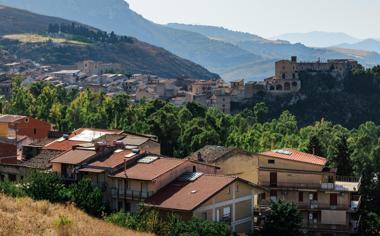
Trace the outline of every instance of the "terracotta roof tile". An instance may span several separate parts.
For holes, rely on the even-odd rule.
[[[72,150],[67,152],[66,152],[63,154],[52,160],[50,161],[53,163],[60,163],[76,165],[81,163],[96,155],[96,152],[94,151],[82,150]]]
[[[76,141],[72,141],[68,140],[58,141],[56,140],[51,143],[46,145],[43,149],[53,150],[66,151],[72,150],[73,146],[80,145],[78,144],[82,144],[85,142]]]
[[[150,198],[146,200],[146,204],[161,208],[189,211],[193,210],[213,196],[236,180],[237,178],[233,177],[223,176],[203,175],[192,182],[184,182],[176,181],[172,183],[165,187],[157,193]]]
[[[203,161],[205,161],[207,163],[213,163],[224,156],[236,150],[240,150],[238,148],[230,147],[218,146],[212,145],[208,145],[190,155],[189,157],[191,160],[195,160],[198,161],[198,157],[199,153]]]
[[[114,175],[113,177],[120,178],[126,178],[126,176],[130,179],[144,180],[149,181],[153,180],[162,175],[173,169],[186,162],[187,160],[172,158],[160,158],[148,164],[142,163],[137,163],[134,165],[128,168],[124,171],[122,171]]]
[[[259,153],[262,155],[279,158],[289,160],[307,163],[311,164],[324,166],[326,164],[327,160],[326,158],[320,157],[312,154],[301,152],[297,150],[285,148],[284,149],[268,151],[267,152]]]
[[[110,168],[114,168],[118,166],[119,165],[123,164],[126,156],[131,154],[132,152],[129,150],[124,150],[120,152],[114,152],[111,156],[104,158],[101,159],[95,162],[90,164],[89,167],[97,167]]]

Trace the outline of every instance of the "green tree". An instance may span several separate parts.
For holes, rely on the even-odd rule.
[[[100,216],[105,209],[105,208],[102,201],[102,194],[101,190],[93,185],[90,179],[82,179],[77,183],[71,186],[70,189],[72,193],[72,200],[76,205],[78,208],[82,209],[88,213],[89,214],[96,216]]]
[[[61,192],[65,190],[65,186],[62,180],[56,173],[48,172],[41,172],[35,171],[25,179],[23,186],[24,190],[28,196],[36,200],[48,200],[52,202],[58,202],[64,200]]]
[[[276,202],[271,202],[271,208],[270,212],[266,218],[263,229],[263,234],[269,236],[276,235],[289,236],[293,236],[304,235],[302,228],[302,216],[298,210],[296,205],[292,203],[288,203],[281,201]]]

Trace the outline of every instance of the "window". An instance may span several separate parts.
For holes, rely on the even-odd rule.
[[[236,192],[239,192],[239,185],[240,184],[236,183]]]
[[[318,193],[316,192],[314,193],[310,193],[309,196],[309,200],[314,201],[318,201]]]
[[[275,160],[268,160],[268,164],[275,164]]]
[[[37,133],[37,129],[35,128],[32,130],[34,131],[34,135],[38,134]]]
[[[273,201],[277,201],[277,191],[275,190],[271,190],[270,193],[270,200]]]
[[[309,223],[312,224],[317,224],[318,222],[318,213],[316,212],[310,212],[309,215]]]
[[[303,196],[303,192],[299,192],[298,196],[299,194],[298,199],[299,202],[303,202],[304,201]]]
[[[276,187],[277,185],[277,172],[271,172],[270,175],[270,186]]]

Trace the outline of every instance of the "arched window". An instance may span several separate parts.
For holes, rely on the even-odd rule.
[[[286,79],[286,76],[284,72],[282,75],[282,79]]]
[[[291,88],[290,87],[290,83],[288,82],[287,81],[284,85],[284,90],[290,90]]]
[[[279,91],[283,90],[283,89],[282,85],[277,85],[276,88],[276,90],[280,90]]]
[[[276,89],[275,88],[274,86],[270,86],[270,90],[272,91]]]
[[[293,82],[292,85],[293,87],[297,87],[298,85],[298,83],[297,82]]]

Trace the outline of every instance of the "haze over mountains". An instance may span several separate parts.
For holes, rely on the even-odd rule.
[[[30,33],[38,34],[39,33],[46,34],[49,24],[61,24],[70,25],[74,22],[59,18],[40,15],[26,11],[7,7],[0,6],[0,45],[10,53],[21,58],[27,58],[42,63],[68,65],[72,65],[80,61],[89,59],[111,63],[118,63],[122,65],[127,73],[138,73],[155,74],[167,78],[187,76],[196,79],[209,79],[218,78],[218,75],[211,73],[204,68],[190,61],[179,57],[161,48],[156,47],[132,38],[124,42],[112,43],[114,44],[95,41],[90,43],[83,43],[79,41],[72,40],[69,42],[52,44],[43,39],[32,43],[29,39],[27,42],[5,39],[1,37],[5,36],[14,35],[10,38],[20,39],[20,36]],[[97,29],[82,25],[81,26],[97,31]],[[80,23],[74,23],[79,27]]]
[[[3,4],[32,11],[41,14],[55,16],[76,21],[107,31],[113,31],[119,34],[130,36],[157,46],[162,47],[179,56],[185,58],[201,65],[213,72],[218,73],[223,79],[230,80],[244,78],[250,80],[263,79],[273,74],[274,68],[273,62],[279,59],[288,58],[292,55],[296,55],[302,60],[311,60],[335,58],[346,58],[357,59],[361,63],[367,66],[371,66],[380,63],[380,55],[376,53],[353,50],[346,50],[331,48],[311,48],[301,44],[293,44],[286,41],[269,40],[253,34],[231,31],[227,29],[209,26],[182,25],[178,24],[161,25],[152,22],[144,18],[130,9],[128,4],[123,0],[6,0],[0,0],[0,4]],[[343,35],[347,40],[332,45],[344,43],[355,43],[354,39]]]

